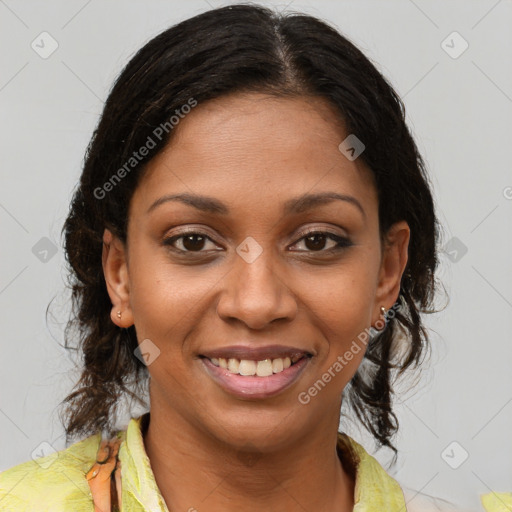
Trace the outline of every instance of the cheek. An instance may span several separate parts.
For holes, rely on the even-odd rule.
[[[213,278],[207,271],[201,272],[197,266],[190,266],[173,264],[165,255],[165,251],[160,248],[151,253],[141,250],[134,250],[130,263],[130,301],[136,326],[147,326],[152,334],[156,336],[163,330],[175,329],[180,330],[187,326],[187,322],[194,321],[194,312],[199,308],[206,297],[207,291],[214,282]]]
[[[337,375],[338,387],[344,387],[356,371],[364,355],[367,346],[370,323],[370,309],[368,303],[364,299],[360,302],[343,305],[336,315],[324,320],[329,323],[328,345],[326,356],[322,358],[320,371]]]
[[[312,320],[322,333],[323,342],[319,352],[318,366],[315,372],[315,380],[320,378],[324,382],[328,381],[331,392],[335,396],[346,386],[357,370],[364,356],[369,338],[369,331],[372,319],[372,310],[375,288],[375,278],[369,268],[361,260],[360,264],[346,265],[337,272],[333,272],[327,281],[317,281],[318,286],[313,289],[309,288],[307,309],[309,309]]]
[[[364,261],[352,264],[341,265],[338,269],[334,269],[322,276],[317,275],[314,280],[315,286],[311,286],[311,279],[305,278],[299,285],[299,289],[303,290],[303,296],[306,308],[317,318],[322,329],[326,335],[333,343],[338,344],[353,337],[370,325],[372,314],[373,299],[375,291],[375,279],[371,269],[364,265]]]

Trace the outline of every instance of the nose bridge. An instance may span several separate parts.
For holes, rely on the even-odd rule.
[[[276,264],[272,249],[268,248],[265,249],[256,242],[251,240],[246,240],[237,249],[237,253],[238,259],[235,258],[235,272],[238,276],[237,280],[241,286],[241,289],[244,293],[249,295],[253,292],[264,299],[276,296],[278,293],[277,279],[275,274],[276,270]]]
[[[272,321],[277,318],[291,317],[295,314],[297,307],[290,288],[283,275],[279,273],[279,262],[275,258],[273,250],[269,247],[264,247],[251,237],[247,237],[237,248],[232,263],[233,267],[226,277],[224,289],[218,305],[218,312],[221,316],[238,318],[246,324],[263,325]]]

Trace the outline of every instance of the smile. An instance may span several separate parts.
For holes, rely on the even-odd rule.
[[[201,357],[204,368],[213,381],[217,384],[226,392],[238,398],[251,399],[264,399],[280,394],[296,382],[311,360],[311,356],[304,354],[290,357],[256,360],[229,358],[215,358]]]
[[[270,359],[268,358],[259,361],[233,358],[210,358],[210,361],[216,366],[226,369],[232,373],[247,376],[251,376],[266,377],[283,371],[299,361],[303,356],[297,355],[290,357]]]

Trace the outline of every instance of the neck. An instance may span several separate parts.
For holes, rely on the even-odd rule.
[[[345,469],[335,449],[337,430],[327,436],[325,431],[315,432],[295,445],[279,451],[263,454],[250,444],[245,450],[234,449],[225,443],[193,430],[176,416],[167,417],[159,408],[152,411],[147,429],[143,434],[144,443],[158,487],[169,510],[207,510],[211,512],[232,512],[242,510],[250,512],[286,510],[290,512],[309,510],[316,510],[344,512],[352,511],[354,504],[354,479]]]

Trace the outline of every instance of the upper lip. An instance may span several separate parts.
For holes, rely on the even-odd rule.
[[[208,358],[224,358],[226,359],[233,358],[241,360],[257,360],[272,359],[299,356],[312,356],[311,352],[297,347],[278,345],[273,345],[254,347],[250,347],[242,345],[233,345],[205,351],[201,355]]]

